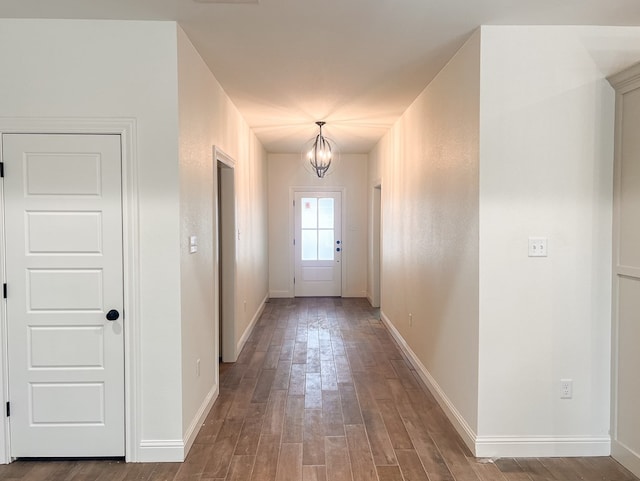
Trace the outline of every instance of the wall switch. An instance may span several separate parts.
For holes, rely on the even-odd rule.
[[[197,236],[190,236],[189,239],[189,252],[192,253],[196,253],[198,249],[198,241]]]
[[[570,399],[572,398],[573,390],[573,381],[570,379],[561,379],[560,382],[560,398],[563,399]]]
[[[547,237],[529,237],[528,242],[528,257],[547,257]]]

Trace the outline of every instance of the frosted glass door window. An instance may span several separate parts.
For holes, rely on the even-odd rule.
[[[303,296],[340,296],[342,292],[342,265],[343,245],[341,237],[341,206],[342,198],[340,192],[307,192],[295,192],[294,203],[294,212],[295,234],[293,243],[295,259],[293,282],[294,295],[298,297]]]
[[[317,260],[334,260],[334,198],[311,198],[303,197],[301,200],[301,246],[302,260],[308,261]]]

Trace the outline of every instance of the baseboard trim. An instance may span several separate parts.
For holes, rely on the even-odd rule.
[[[446,395],[436,381],[409,346],[405,340],[386,315],[380,310],[381,318],[410,361],[420,377],[435,398],[445,414],[470,450],[475,453],[476,445],[476,434]]]
[[[609,436],[477,436],[440,387],[436,381],[409,346],[387,316],[381,311],[381,318],[410,361],[420,377],[437,401],[456,430],[460,435],[465,443],[476,457],[488,458],[511,457],[564,457],[587,456],[609,456],[612,452],[612,444]],[[629,466],[625,465],[629,470],[640,477],[640,457],[635,453],[629,451],[625,452],[624,447],[620,446],[620,458],[628,462]]]
[[[269,292],[269,297],[272,298],[289,298],[294,297],[289,290],[274,290]]]
[[[207,395],[204,400],[192,422],[189,426],[183,438],[184,450],[184,457],[186,458],[206,418],[219,394],[219,385],[215,384]]]
[[[366,295],[365,296],[370,305],[375,308],[379,308],[381,306],[377,305],[374,305],[374,302],[373,297],[370,293],[366,293]]]
[[[640,477],[640,453],[637,453],[625,445],[614,439],[611,444],[611,453],[612,457],[635,475],[635,476]]]
[[[180,439],[173,440],[141,440],[138,451],[137,462],[183,462],[185,458],[184,442]]]
[[[511,436],[481,436],[476,439],[475,456],[480,457],[494,458],[499,457],[558,457],[609,456],[611,452],[611,442],[609,436],[594,437],[590,436],[529,436],[525,437]]]
[[[265,308],[265,306],[270,296],[268,293],[262,301],[259,307],[253,317],[251,321],[243,333],[240,339],[237,344],[236,349],[236,357],[239,356],[243,348],[258,320],[262,314]]]

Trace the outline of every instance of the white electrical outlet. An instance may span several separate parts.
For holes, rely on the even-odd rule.
[[[573,395],[573,381],[570,379],[561,379],[560,382],[560,398],[563,399],[571,399]]]

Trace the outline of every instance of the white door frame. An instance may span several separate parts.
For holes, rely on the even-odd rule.
[[[377,180],[373,185],[372,190],[372,236],[370,244],[372,250],[370,258],[371,260],[371,285],[370,302],[373,307],[379,308],[381,301],[381,281],[382,249],[382,188],[381,181]]]
[[[223,252],[217,245],[214,279],[214,304],[217,308],[215,312],[215,331],[217,336],[220,331],[220,322],[222,322],[222,354],[223,362],[235,362],[239,353],[236,344],[236,321],[237,305],[236,264],[237,216],[235,186],[235,160],[214,145],[213,160],[215,194],[214,198],[217,203],[221,195],[225,200],[222,204],[222,218],[218,217],[220,211],[219,208],[214,209],[215,215],[214,227],[216,243],[220,241],[220,235],[224,235]],[[223,175],[226,173],[226,184],[221,186],[220,193],[218,191],[218,162],[225,164],[221,170]],[[230,289],[223,290],[223,296],[220,300],[220,268]],[[219,314],[221,306],[225,315],[221,321]],[[218,251],[224,256],[223,260],[217,257]],[[219,343],[215,343],[217,351]]]
[[[618,437],[620,393],[619,384],[620,346],[619,285],[621,277],[636,278],[640,277],[637,267],[622,265],[620,258],[621,227],[621,206],[623,147],[623,137],[622,133],[624,100],[624,95],[640,88],[640,63],[613,76],[608,79],[616,91],[615,134],[613,210],[612,286],[611,359],[611,402],[610,425],[611,451],[612,457],[637,476],[640,475],[640,459],[637,453],[621,442]]]
[[[0,133],[67,134],[117,134],[121,137],[123,249],[123,282],[125,322],[123,324],[124,333],[125,433],[125,459],[129,462],[137,462],[140,439],[140,354],[139,295],[139,256],[138,211],[139,199],[138,176],[138,159],[136,155],[136,120],[131,118],[102,119],[98,118],[35,118],[31,119],[13,118],[0,118]],[[8,397],[8,379],[6,302],[2,302],[0,310],[0,402],[2,409],[0,417],[0,463],[7,463],[11,461],[9,426],[4,410]],[[6,283],[4,232],[4,218],[0,226],[0,274]],[[3,194],[0,190],[0,214],[4,214]]]
[[[346,286],[346,271],[345,266],[347,263],[349,254],[347,246],[349,246],[345,226],[345,205],[347,205],[347,195],[346,188],[342,187],[318,186],[295,186],[289,188],[289,199],[290,213],[289,220],[290,262],[289,289],[290,297],[295,297],[295,287],[294,283],[296,255],[295,248],[293,241],[295,237],[295,209],[294,205],[295,197],[298,192],[302,193],[325,192],[341,192],[341,240],[342,244],[340,273],[341,271],[341,292],[340,296],[342,297]]]

